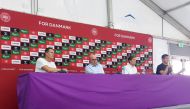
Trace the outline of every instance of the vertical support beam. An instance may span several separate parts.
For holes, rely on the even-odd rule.
[[[37,15],[38,9],[38,0],[31,0],[31,14]]]
[[[164,19],[162,17],[162,37],[164,37]]]
[[[106,1],[107,3],[107,16],[108,24],[108,28],[114,28],[113,21],[113,13],[112,0],[108,0]]]
[[[34,0],[31,0],[31,14],[34,14]]]
[[[39,14],[38,13],[38,9],[39,11],[38,6],[38,0],[36,0],[36,1],[35,5],[36,3],[35,15]]]

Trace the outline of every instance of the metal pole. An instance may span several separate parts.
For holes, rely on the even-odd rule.
[[[31,0],[31,14],[37,15],[38,11],[38,0]]]
[[[112,4],[112,0],[107,0],[107,16],[108,24],[108,28],[114,28],[113,21],[113,11]]]

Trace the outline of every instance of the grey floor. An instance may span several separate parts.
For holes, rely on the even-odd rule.
[[[152,109],[190,109],[190,104],[183,104],[185,105],[180,105],[167,107],[155,108]]]

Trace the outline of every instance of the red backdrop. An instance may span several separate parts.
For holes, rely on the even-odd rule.
[[[0,12],[1,42],[1,46],[0,75],[0,109],[16,109],[17,104],[16,99],[16,80],[17,76],[21,73],[34,71],[34,65],[36,60],[39,56],[43,56],[44,49],[49,46],[53,46],[55,50],[55,62],[58,67],[65,67],[72,72],[84,72],[84,66],[89,63],[88,59],[89,53],[97,53],[101,64],[105,66],[106,73],[113,73],[121,70],[122,66],[127,64],[126,60],[128,56],[133,55],[137,57],[137,68],[140,73],[144,68],[148,73],[152,73],[152,50],[152,36],[145,34],[135,33],[133,32],[110,29],[102,27],[72,22],[38,16],[17,12],[1,9]]]

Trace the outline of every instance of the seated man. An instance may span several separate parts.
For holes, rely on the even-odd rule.
[[[135,66],[136,62],[136,58],[132,56],[131,55],[128,59],[128,64],[127,65],[122,67],[122,74],[138,74],[137,69]]]
[[[161,64],[157,66],[156,74],[161,75],[168,75],[172,73],[172,68],[170,64],[169,63],[169,55],[165,54],[163,55],[162,56],[162,63]]]
[[[54,52],[53,48],[46,48],[45,51],[45,58],[38,58],[37,62],[36,63],[35,72],[44,72],[42,73],[49,72],[61,72],[62,70],[57,68],[56,67],[55,63],[53,62],[54,56]],[[66,69],[63,70],[67,71]]]
[[[104,74],[104,71],[102,65],[98,63],[97,58],[93,53],[91,56],[90,54],[90,64],[89,65],[85,67],[85,71],[86,73],[95,74]]]

